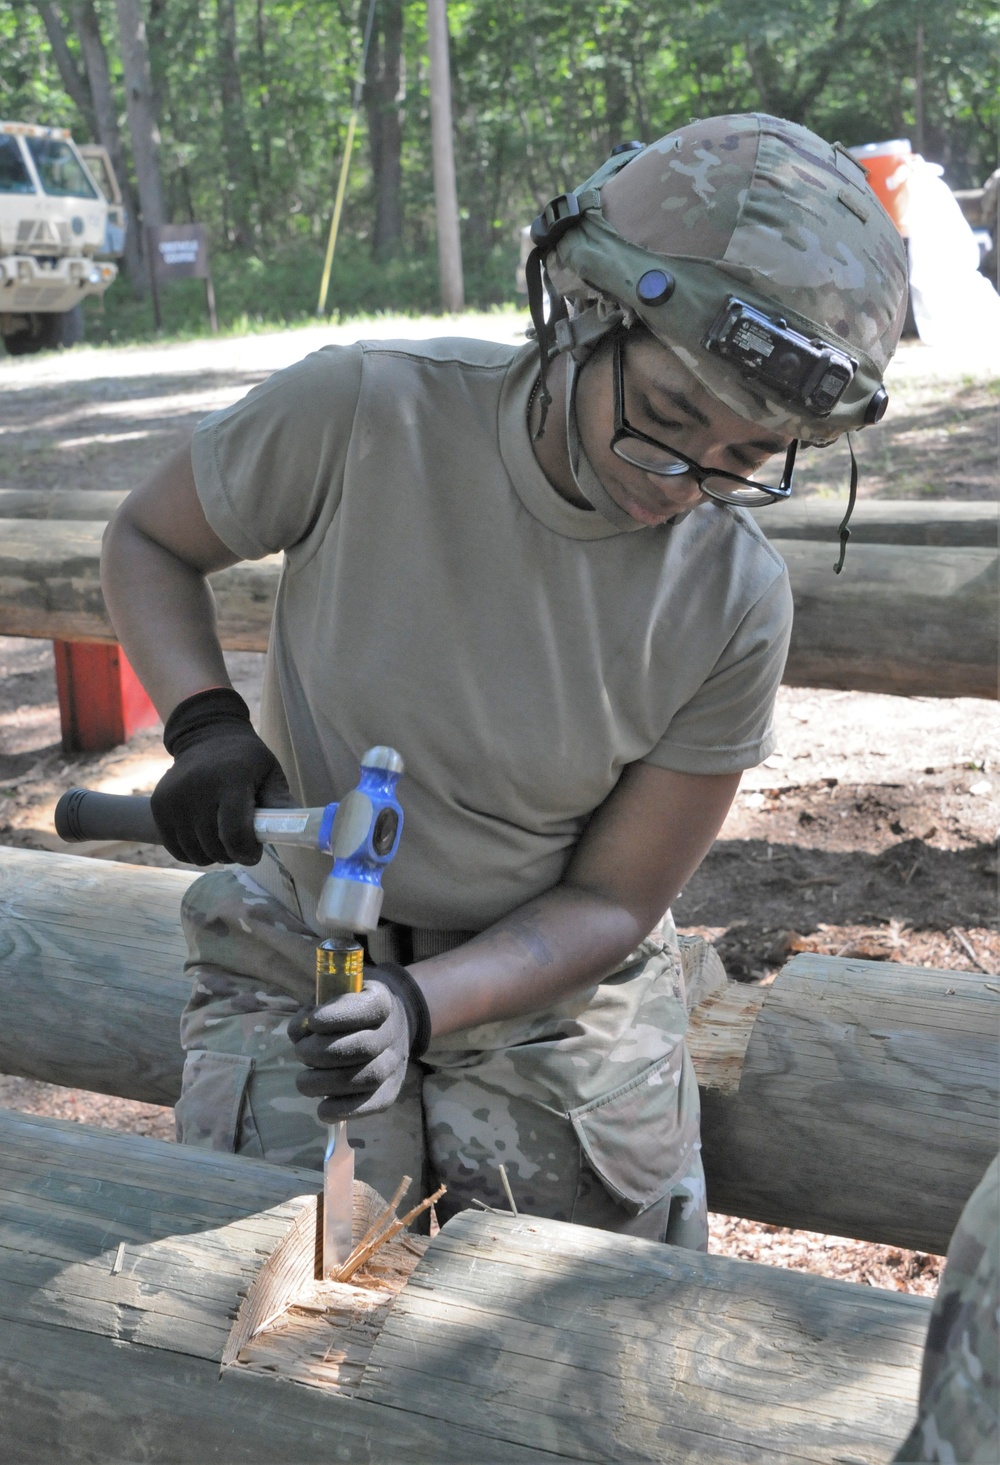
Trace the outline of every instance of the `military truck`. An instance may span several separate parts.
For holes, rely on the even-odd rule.
[[[118,183],[104,148],[88,148],[90,165],[66,129],[0,120],[0,334],[9,353],[17,355],[72,345],[83,339],[82,299],[102,295],[119,272],[113,260],[124,251],[126,219]]]

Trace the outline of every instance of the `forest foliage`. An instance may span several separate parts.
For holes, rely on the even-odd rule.
[[[519,229],[553,195],[582,181],[619,140],[651,139],[693,119],[724,111],[763,110],[790,117],[848,145],[906,136],[959,188],[979,186],[996,166],[1000,103],[1000,11],[991,0],[671,0],[450,0],[449,14],[456,155],[467,299],[476,306],[513,298]],[[103,42],[128,174],[135,170],[118,29],[130,9],[144,21],[166,219],[209,224],[222,314],[275,319],[311,312],[358,69],[367,0],[54,0],[48,5],[0,0],[0,117],[68,126],[79,140],[99,140],[81,39],[89,16]],[[331,296],[333,309],[346,313],[384,308],[433,309],[437,295],[425,5],[422,0],[379,0]],[[134,177],[129,177],[133,216],[140,211]]]

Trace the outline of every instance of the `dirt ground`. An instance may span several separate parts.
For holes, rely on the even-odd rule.
[[[1000,922],[996,846],[1000,808],[1000,720],[996,703],[781,688],[778,709],[778,751],[747,776],[716,845],[675,906],[678,925],[713,939],[732,978],[766,981],[795,950],[811,950],[992,974],[1000,973]],[[441,324],[381,321],[358,327],[320,328],[249,339],[0,361],[0,488],[129,487],[209,410],[229,403],[266,375],[329,340],[441,332]],[[995,498],[997,374],[992,363],[957,363],[907,342],[888,378],[894,410],[859,446],[863,494],[881,497]],[[74,784],[124,793],[150,790],[168,763],[155,727],[106,755],[66,755],[61,751],[52,652],[49,643],[0,637],[0,843],[65,851],[51,825],[58,794]],[[941,1267],[936,1257],[718,1217],[712,1218],[712,1250],[901,1290],[932,1293]],[[171,1111],[0,1076],[0,1103],[171,1139]],[[836,448],[806,457],[803,492],[840,493],[846,481],[846,454]],[[519,316],[464,317],[453,332],[512,341],[524,325]],[[263,657],[235,652],[227,657],[234,683],[256,711]],[[175,863],[161,849],[107,844],[74,852],[162,866]]]
[[[182,443],[201,417],[234,401],[272,372],[323,346],[366,338],[420,338],[444,334],[481,337],[502,342],[522,342],[527,313],[510,310],[440,320],[384,317],[340,326],[322,325],[278,333],[142,347],[100,348],[0,360],[0,488],[130,488],[173,447]],[[960,357],[909,340],[902,343],[886,377],[891,407],[883,422],[855,436],[862,498],[936,497],[986,499],[996,497],[996,411],[1000,393],[1000,351],[990,342],[979,357]],[[796,471],[797,495],[845,496],[850,469],[846,445],[800,452]]]

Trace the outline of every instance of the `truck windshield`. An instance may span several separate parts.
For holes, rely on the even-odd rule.
[[[17,194],[27,194],[36,192],[20,150],[16,137],[9,135],[0,134],[0,193]]]
[[[49,138],[27,137],[26,142],[36,166],[45,193],[54,196],[67,196],[90,199],[98,198],[98,194],[86,175],[72,148],[64,141]]]
[[[114,195],[103,158],[92,154],[87,156],[87,166],[92,175],[96,180],[101,190],[109,201],[113,200]]]

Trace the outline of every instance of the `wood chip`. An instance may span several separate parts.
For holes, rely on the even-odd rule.
[[[956,927],[951,927],[948,934],[953,937],[979,970],[990,976],[999,975],[984,965],[978,954],[965,935]]]
[[[512,1212],[516,1217],[519,1213],[513,1195],[505,1167],[501,1162],[499,1168],[500,1176],[507,1199]]]

